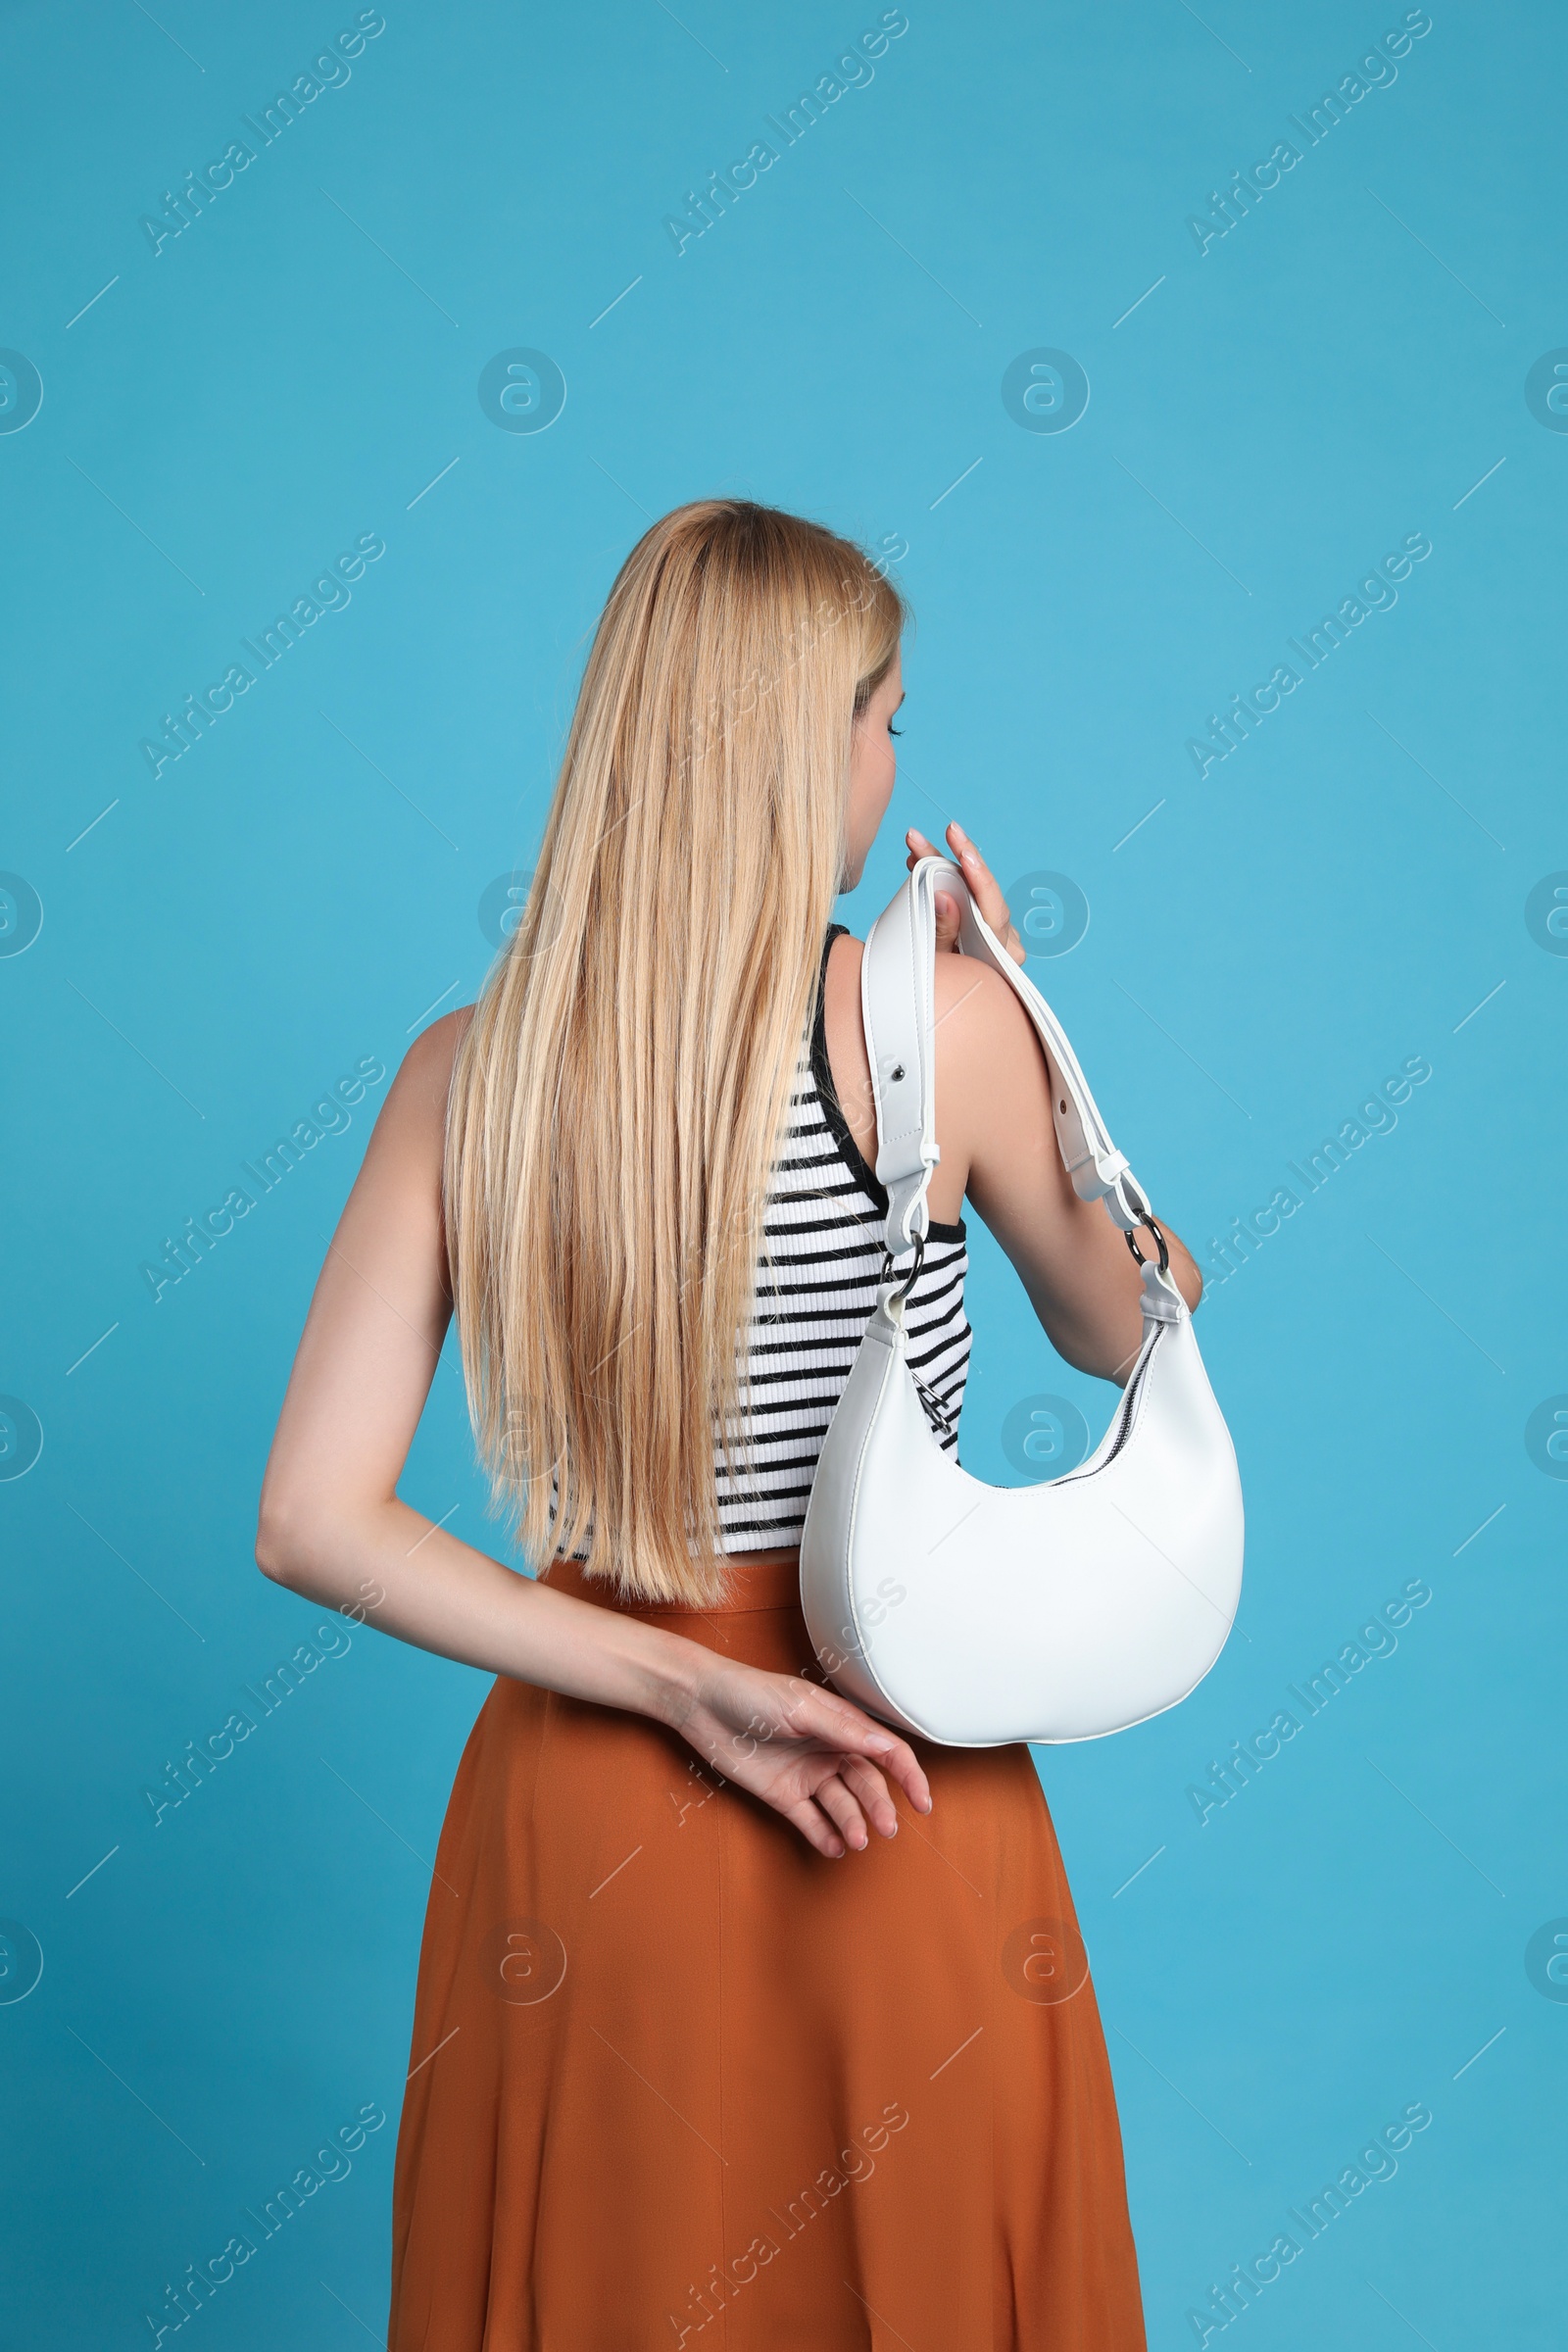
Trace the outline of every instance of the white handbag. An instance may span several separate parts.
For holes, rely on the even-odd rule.
[[[961,907],[960,951],[997,968],[1018,994],[1047,1051],[1056,1141],[1079,1199],[1100,1199],[1130,1241],[1150,1206],[1104,1126],[1068,1040],[1039,991],[994,937],[951,862],[923,858],[867,936],[860,996],[879,1135],[876,1173],[889,1194],[884,1279],[817,1464],[802,1538],[801,1604],[819,1663],[838,1690],[880,1718],[939,1744],[971,1747],[1101,1738],[1176,1705],[1213,1666],[1239,1605],[1244,1541],[1243,1499],[1233,1444],[1214,1398],[1158,1227],[1159,1263],[1143,1260],[1143,1346],[1102,1445],[1080,1467],[1044,1485],[996,1489],[963,1471],[933,1433],[906,1359],[904,1306],[923,1255],[934,1164],[935,894],[940,887]],[[912,1249],[914,1264],[901,1276],[892,1269]]]

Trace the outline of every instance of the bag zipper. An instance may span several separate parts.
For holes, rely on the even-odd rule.
[[[1108,1467],[1122,1449],[1129,1438],[1132,1418],[1155,1352],[1158,1342],[1167,1326],[1159,1324],[1155,1332],[1155,1347],[1152,1347],[1141,1367],[1125,1391],[1116,1426],[1114,1441],[1103,1460],[1090,1467],[1075,1471],[1053,1483],[1058,1485],[1076,1483]]]

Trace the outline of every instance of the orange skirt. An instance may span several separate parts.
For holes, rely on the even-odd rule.
[[[756,1797],[718,1780],[673,1733],[650,1720],[498,1679],[479,1713],[457,1773],[428,1901],[395,2176],[390,2352],[1143,2352],[1145,2339],[1113,2089],[1097,2006],[1054,1835],[1027,1747],[957,1751],[915,1742],[934,1801],[924,1817],[895,1788],[900,1834],[829,1860]],[[714,1613],[639,1607],[633,1613],[764,1670],[816,1674],[792,1561],[734,1569],[736,1603]],[[614,1606],[568,1562],[553,1562],[550,1585]]]

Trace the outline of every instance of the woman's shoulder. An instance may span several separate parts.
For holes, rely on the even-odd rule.
[[[1003,974],[975,958],[948,953],[936,956],[934,996],[936,1124],[944,1157],[936,1197],[943,1200],[956,1179],[955,1197],[934,1213],[956,1218],[969,1166],[978,1158],[1004,1152],[1032,1096],[1041,1114],[1049,1102],[1047,1066],[1027,1013]],[[875,1164],[877,1133],[858,991],[865,943],[846,933],[832,941],[824,993],[825,1025],[830,1066],[844,1113],[863,1157]]]
[[[400,1082],[405,1076],[421,1091],[430,1086],[439,1086],[443,1096],[450,1083],[458,1053],[475,1011],[474,1004],[467,1004],[445,1014],[421,1031],[409,1048],[399,1071]]]
[[[419,1133],[440,1141],[444,1136],[448,1102],[457,1055],[475,1009],[471,1004],[445,1014],[421,1031],[405,1053],[386,1102],[382,1122],[411,1138]]]
[[[939,1070],[948,1057],[961,1054],[966,1059],[980,1054],[1005,1067],[1035,1053],[1033,1028],[1016,995],[1000,972],[976,958],[950,953],[935,957],[934,994]],[[833,938],[826,980],[830,1006],[835,996],[858,1003],[865,943],[846,931]]]

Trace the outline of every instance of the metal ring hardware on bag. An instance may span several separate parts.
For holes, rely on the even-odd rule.
[[[906,1277],[902,1279],[901,1299],[906,1301],[919,1276],[924,1262],[926,1235],[923,1229],[916,1233],[913,1261]],[[896,1256],[890,1246],[885,1243],[882,1263],[878,1278],[879,1288],[896,1275]]]
[[[1188,1308],[1171,1275],[1169,1244],[1124,1155],[1116,1150],[1065,1033],[1045,999],[989,929],[953,863],[922,858],[866,938],[860,1002],[877,1116],[877,1175],[889,1197],[879,1292],[817,1461],[801,1546],[801,1604],[818,1657],[838,1690],[882,1719],[944,1745],[980,1746],[1100,1738],[1176,1705],[1215,1663],[1239,1604],[1245,1517],[1235,1451],[1200,1356]],[[1002,1489],[973,1478],[942,1445],[920,1400],[913,1290],[924,1261],[929,1185],[935,1165],[935,895],[939,888],[961,908],[958,950],[998,970],[1022,1002],[1046,1057],[1053,1119],[1063,1166],[1079,1200],[1102,1202],[1139,1264],[1144,1340],[1103,1440],[1088,1460],[1055,1480]],[[1155,1240],[1157,1263],[1138,1246],[1140,1227]],[[894,1271],[912,1249],[907,1277]]]
[[[1164,1233],[1151,1215],[1141,1220],[1146,1229],[1153,1235],[1158,1247],[1158,1267],[1161,1274],[1167,1272],[1170,1262],[1168,1246]],[[1138,1246],[1135,1231],[1128,1231],[1124,1237],[1131,1253],[1141,1268],[1148,1262]]]

